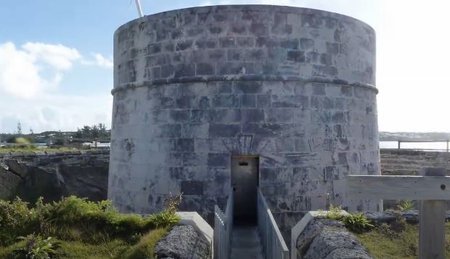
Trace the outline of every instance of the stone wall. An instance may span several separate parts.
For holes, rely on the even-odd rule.
[[[446,168],[448,177],[450,174],[450,153],[444,152],[428,152],[415,150],[395,149],[380,149],[381,161],[381,173],[384,175],[420,175],[422,170],[427,167],[441,167]],[[383,205],[384,209],[396,208],[400,201],[392,200],[384,200]],[[419,209],[419,201],[413,201],[415,208]],[[450,202],[448,202],[447,208],[450,209]]]
[[[95,201],[107,199],[107,190],[109,150],[104,151],[84,152],[77,152],[49,154],[42,153],[34,154],[0,154],[0,199],[10,199],[17,196],[26,201],[33,202],[40,196],[44,197],[45,201],[59,200],[63,196],[75,195],[79,197],[84,197]]]
[[[447,169],[448,175],[450,175],[450,153],[442,152],[430,152],[399,149],[401,150],[393,149],[381,149],[380,153],[381,157],[381,170],[382,174],[389,175],[420,175],[421,170],[426,167],[443,167]]]
[[[43,175],[55,180],[58,187],[63,181],[63,185],[66,190],[65,195],[71,194],[89,197],[97,200],[106,198],[109,151],[103,151],[99,152],[67,153],[47,154],[43,153],[39,154],[0,154],[0,160],[2,164],[0,167],[0,198],[9,198],[18,194],[18,185],[31,186],[32,175],[39,175],[38,179],[34,180],[42,186],[45,181]],[[381,157],[381,170],[382,174],[395,174],[406,175],[411,174],[415,175],[419,174],[421,169],[425,167],[430,167],[439,166],[447,168],[450,176],[450,153],[440,152],[429,152],[406,150],[395,150],[383,149],[380,151]],[[287,226],[283,229],[287,234],[290,229],[288,226],[292,226],[303,216],[304,212],[278,213],[275,212],[276,217],[281,226]],[[94,190],[97,189],[96,194],[86,194],[86,190]],[[43,189],[41,193],[48,197],[48,190]],[[29,183],[25,184],[23,179],[27,179]],[[49,190],[55,186],[46,186]],[[57,176],[64,178],[58,180]],[[57,196],[62,194],[59,190]],[[27,174],[34,170],[28,177]],[[58,175],[56,172],[58,168]],[[91,186],[98,186],[94,188]]]
[[[338,221],[321,218],[314,218],[309,222],[296,241],[293,249],[297,249],[297,257],[294,259],[308,259],[325,258],[330,259],[349,258],[372,259],[366,248],[362,246],[357,237],[352,233],[347,230],[342,222]]]
[[[369,26],[353,18],[323,11],[289,7],[253,6],[217,6],[183,9],[146,16],[123,25],[116,32],[114,38],[114,94],[110,172],[108,196],[120,210],[147,213],[161,209],[164,199],[171,193],[185,193],[181,209],[197,211],[210,220],[214,204],[224,205],[230,185],[230,159],[232,155],[259,155],[259,184],[272,210],[276,213],[296,213],[323,208],[330,202],[356,208],[374,208],[374,204],[343,200],[341,187],[333,183],[349,174],[380,174],[379,159],[375,79],[375,33]]]

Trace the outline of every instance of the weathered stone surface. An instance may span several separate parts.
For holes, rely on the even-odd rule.
[[[367,259],[372,258],[352,233],[348,232],[341,222],[333,220],[318,218],[314,218],[299,236],[296,243],[297,255],[298,258],[310,259],[323,258],[333,259],[344,258],[356,258]]]
[[[6,199],[17,196],[26,201],[33,202],[40,196],[44,197],[44,201],[51,201],[58,200],[64,196],[75,195],[79,197],[85,197],[91,200],[105,200],[107,196],[108,170],[109,166],[108,162],[109,151],[97,153],[60,154],[14,155],[8,155],[3,157],[3,163],[0,167],[0,197]]]
[[[384,149],[380,150],[381,160],[381,168],[382,174],[387,175],[420,175],[421,169],[428,167],[443,167],[447,169],[447,175],[450,175],[450,166],[448,166],[450,163],[450,153],[442,152],[435,152],[411,150]]]
[[[174,227],[169,233],[166,237],[159,241],[155,248],[156,258],[165,259],[173,258],[176,259],[207,259],[211,258],[210,244],[203,236],[199,235],[193,227],[188,225],[180,225]]]
[[[308,225],[300,235],[297,240],[296,246],[298,251],[298,255],[305,255],[314,239],[319,235],[324,228],[324,227],[328,226],[342,229],[344,226],[341,222],[332,220],[315,218]]]
[[[382,175],[420,175],[421,169],[429,167],[442,167],[447,169],[446,175],[450,177],[450,153],[444,152],[437,152],[401,149],[400,150],[394,149],[380,149],[381,171]],[[389,200],[384,200],[383,203],[384,209],[397,209],[399,201]],[[414,203],[414,209],[419,210],[419,204],[416,200]],[[408,221],[413,222],[417,220],[415,216],[411,215],[411,220],[407,219]],[[447,210],[450,210],[450,202],[447,202]]]
[[[0,165],[0,199],[8,199],[13,198],[17,190],[16,190],[20,183],[21,183],[22,179],[21,177],[8,170],[6,166],[1,164]]]
[[[346,229],[338,228],[324,227],[320,233],[315,237],[303,259],[330,258],[328,259],[349,258],[356,258],[367,259],[371,258],[354,235],[345,230]],[[347,257],[342,257],[344,255]]]
[[[231,155],[259,155],[259,184],[273,212],[281,218],[283,233],[293,221],[281,215],[299,215],[312,209],[323,209],[330,203],[352,209],[375,209],[377,204],[345,200],[341,182],[347,174],[379,174],[379,161],[375,79],[375,33],[368,25],[349,17],[323,11],[299,8],[275,6],[244,5],[240,6],[217,6],[182,9],[146,16],[123,25],[116,31],[114,39],[114,101],[112,135],[111,162],[108,196],[120,210],[141,213],[150,213],[161,209],[163,199],[171,192],[187,191],[189,197],[182,202],[183,209],[196,210],[205,218],[212,219],[213,205],[228,195],[231,176]]]
[[[364,212],[364,215],[371,221],[378,225],[384,223],[389,223],[393,221],[395,221],[396,218],[394,214],[389,212],[390,211],[386,211],[384,212]]]

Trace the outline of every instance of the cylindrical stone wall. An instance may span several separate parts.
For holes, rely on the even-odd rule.
[[[212,213],[214,204],[224,204],[230,185],[230,159],[232,154],[247,154],[260,156],[259,185],[274,213],[301,212],[313,209],[323,209],[331,203],[360,208],[375,207],[371,204],[345,200],[342,181],[347,174],[379,174],[379,160],[375,76],[375,33],[371,27],[353,18],[319,10],[277,6],[244,5],[202,7],[170,11],[144,17],[125,24],[116,31],[114,38],[114,94],[111,155],[108,196],[120,210],[147,213],[161,209],[164,199],[171,193],[183,193],[182,210],[196,210],[206,217]]]

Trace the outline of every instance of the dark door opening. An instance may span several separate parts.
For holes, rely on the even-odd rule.
[[[257,221],[257,191],[259,171],[259,157],[253,156],[232,156],[231,163],[231,182],[234,194],[234,206],[233,210],[234,218],[234,223],[237,225],[256,225]]]

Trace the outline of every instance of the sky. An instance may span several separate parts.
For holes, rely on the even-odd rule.
[[[24,133],[52,130],[75,130],[83,126],[103,123],[110,127],[111,122],[113,77],[112,42],[113,33],[120,25],[138,17],[134,0],[0,0],[0,132],[14,133],[20,121]],[[224,4],[270,4],[314,8],[348,15],[366,22],[377,31],[377,53],[378,123],[380,131],[433,132],[450,132],[450,115],[447,115],[450,88],[450,29],[449,2],[444,0],[419,1],[415,0],[249,0],[176,0],[168,1],[140,0],[145,15],[176,9],[197,6]]]

